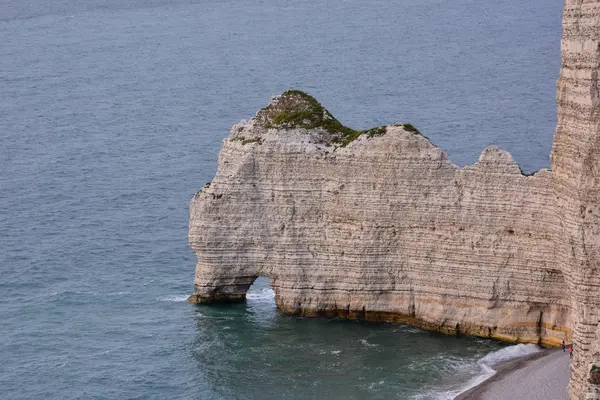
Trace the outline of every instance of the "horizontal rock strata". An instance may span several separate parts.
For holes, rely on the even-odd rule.
[[[558,120],[551,157],[555,198],[556,223],[553,232],[557,249],[557,264],[564,274],[568,285],[573,313],[574,356],[571,366],[570,399],[600,399],[600,386],[591,371],[600,359],[600,184],[600,88],[598,77],[600,70],[600,5],[597,1],[567,0],[563,15],[562,66],[557,86]]]
[[[459,169],[409,123],[359,132],[343,126],[311,97],[296,91],[286,92],[250,120],[234,126],[220,153],[218,171],[213,181],[198,192],[191,202],[189,240],[198,257],[192,303],[244,301],[247,290],[258,276],[269,276],[279,309],[289,313],[406,322],[429,329],[450,333],[465,333],[511,341],[557,345],[565,339],[574,343],[569,399],[600,400],[600,273],[600,53],[600,2],[593,0],[567,0],[563,16],[562,66],[557,86],[558,120],[551,157],[551,168],[526,177],[509,154],[492,146],[484,150],[476,164]]]
[[[255,119],[234,126],[220,153],[218,173],[212,182],[195,196],[191,203],[190,242],[199,258],[195,282],[195,302],[244,300],[246,291],[258,275],[270,277],[278,307],[286,312],[304,315],[325,315],[405,322],[449,333],[459,332],[514,341],[556,345],[569,336],[569,303],[564,276],[555,264],[548,205],[552,200],[550,171],[542,171],[532,176],[524,176],[509,154],[494,147],[487,148],[475,165],[459,169],[449,161],[446,154],[409,126],[399,125],[382,128],[375,134],[364,133],[345,145],[334,145],[336,137],[323,128],[273,128],[273,116],[262,110]],[[307,97],[291,92],[277,99],[266,109],[286,107],[302,108]]]

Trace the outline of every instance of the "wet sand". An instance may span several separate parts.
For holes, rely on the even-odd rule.
[[[552,349],[506,362],[494,367],[498,372],[488,380],[455,398],[455,400],[567,400],[567,388],[570,371],[570,360],[568,352],[564,352],[560,349]]]

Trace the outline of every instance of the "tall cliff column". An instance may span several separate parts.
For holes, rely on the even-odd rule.
[[[600,3],[595,0],[566,0],[563,16],[562,63],[560,75],[557,85],[558,123],[554,139],[551,160],[554,179],[557,220],[554,234],[557,242],[557,260],[564,274],[571,293],[574,342],[574,355],[571,367],[571,380],[569,390],[569,399],[600,399],[600,387],[590,382],[590,372],[594,363],[600,360],[600,329],[599,318],[600,297],[597,292],[600,287],[600,209],[600,111],[598,73],[600,69]]]

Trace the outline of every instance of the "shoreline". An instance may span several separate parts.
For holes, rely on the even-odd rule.
[[[536,333],[528,336],[512,336],[508,333],[498,331],[497,327],[491,328],[485,325],[469,324],[464,322],[445,324],[434,323],[424,319],[400,312],[371,310],[362,309],[358,310],[347,308],[337,308],[317,309],[298,306],[288,307],[276,297],[276,308],[285,315],[312,318],[322,318],[356,320],[361,321],[400,324],[408,325],[429,332],[435,332],[453,336],[470,336],[499,341],[504,343],[516,345],[521,344],[535,344],[551,348],[558,348],[561,344],[563,336],[547,335],[543,337]],[[195,305],[204,306],[214,304],[228,304],[245,303],[247,292],[243,294],[210,296],[203,296],[195,292],[187,298],[187,302]],[[552,328],[562,332],[566,335],[573,336],[570,328],[566,326],[555,326]],[[541,326],[548,328],[545,324]]]
[[[543,349],[539,352],[505,361],[493,366],[496,373],[482,382],[455,397],[454,400],[477,400],[508,399],[515,400],[536,399],[532,397],[532,393],[540,393],[540,399],[553,400],[562,400],[566,399],[570,368],[569,369],[570,359],[568,352],[564,352],[560,349]]]

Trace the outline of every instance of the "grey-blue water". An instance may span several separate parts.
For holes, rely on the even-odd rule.
[[[411,122],[445,150],[458,165],[473,163],[484,146],[494,143],[510,151],[526,172],[547,166],[555,120],[555,81],[559,72],[560,0],[542,2],[453,0],[389,1],[269,0],[90,0],[24,1],[0,0],[0,399],[387,399],[446,398],[487,371],[481,357],[504,346],[494,342],[426,333],[407,326],[318,319],[296,319],[277,312],[266,280],[257,282],[246,304],[223,307],[196,307],[183,301],[192,291],[195,258],[187,243],[188,201],[214,175],[219,145],[233,123],[251,116],[275,94],[292,87],[312,93],[343,122],[358,129],[395,122]]]

